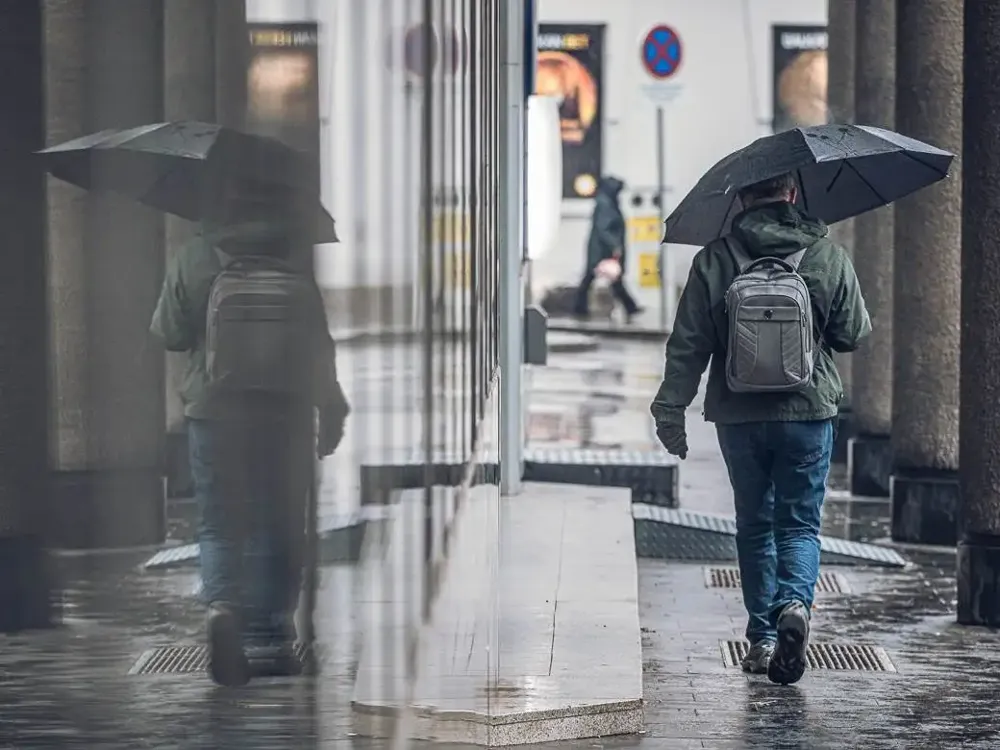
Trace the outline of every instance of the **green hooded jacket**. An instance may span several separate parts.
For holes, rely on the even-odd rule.
[[[785,257],[808,247],[798,269],[810,291],[820,346],[812,383],[804,390],[791,393],[733,393],[727,387],[725,373],[726,347],[728,339],[728,321],[725,308],[725,293],[739,272],[737,263],[724,240],[713,241],[696,254],[676,314],[674,328],[667,342],[664,378],[650,408],[657,421],[678,422],[695,397],[705,368],[710,367],[703,412],[706,421],[725,424],[771,421],[807,421],[834,418],[838,413],[844,390],[830,351],[853,352],[871,331],[871,323],[851,261],[843,249],[828,239],[826,225],[801,213],[794,205],[782,202],[753,206],[734,218],[731,231],[750,257]]]
[[[170,258],[161,292],[150,327],[151,332],[162,340],[167,351],[188,353],[187,361],[180,390],[186,417],[194,419],[220,419],[232,414],[232,405],[210,391],[206,362],[205,340],[208,299],[213,282],[223,268],[224,258],[217,250],[241,246],[245,249],[253,245],[264,245],[282,241],[286,234],[281,226],[270,222],[249,222],[222,229],[206,226],[203,231],[183,246]],[[320,292],[316,290],[323,326],[321,345],[328,349],[320,355],[321,366],[328,370],[330,390],[320,401],[340,401],[344,397],[337,380],[334,343],[327,330]]]

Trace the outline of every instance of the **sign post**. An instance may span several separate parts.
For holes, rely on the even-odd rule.
[[[664,24],[658,24],[648,31],[641,46],[641,57],[644,69],[655,82],[646,92],[656,103],[656,150],[657,180],[655,200],[661,229],[666,216],[665,205],[666,181],[666,149],[664,104],[678,94],[678,87],[661,85],[675,76],[683,62],[683,46],[680,37],[674,29]],[[660,281],[660,327],[665,330],[671,325],[676,303],[676,287],[672,263],[666,258],[665,245],[660,243],[658,257]]]

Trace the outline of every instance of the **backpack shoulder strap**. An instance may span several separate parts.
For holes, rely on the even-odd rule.
[[[741,244],[731,233],[722,239],[731,252],[741,274],[750,266],[753,261],[743,248]]]
[[[810,245],[784,258],[785,262],[796,272],[807,251],[812,246]]]

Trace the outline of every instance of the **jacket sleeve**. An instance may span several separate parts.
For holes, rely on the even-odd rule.
[[[838,248],[838,262],[834,267],[834,275],[832,279],[834,288],[830,300],[830,307],[826,328],[823,334],[825,342],[834,351],[844,353],[856,350],[872,330],[871,322],[854,268],[844,249]]]
[[[154,312],[150,328],[151,332],[162,340],[167,351],[184,352],[193,350],[197,344],[197,329],[191,313],[191,304],[186,292],[180,259],[181,253],[176,253],[169,262],[158,302]]]
[[[317,392],[316,405],[324,419],[344,420],[350,412],[349,403],[339,381],[336,360],[336,344],[330,332],[324,303],[319,288],[315,287],[315,302],[318,308],[314,317],[318,324],[316,335],[318,343],[316,365],[318,369],[316,374]]]
[[[702,376],[708,365],[713,352],[717,350],[717,336],[711,313],[711,302],[708,287],[700,269],[700,252],[692,264],[690,274],[679,301],[673,329],[666,345],[666,360],[663,380],[651,406],[651,412],[658,421],[670,421],[679,417],[695,398]]]

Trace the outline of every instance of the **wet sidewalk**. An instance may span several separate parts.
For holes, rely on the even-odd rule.
[[[814,623],[818,657],[850,659],[881,670],[814,669],[797,686],[781,688],[726,665],[731,641],[741,640],[744,617],[737,589],[709,587],[708,583],[733,581],[728,566],[639,560],[638,586],[644,667],[645,735],[570,743],[551,747],[719,748],[994,748],[1000,746],[1000,724],[995,697],[1000,691],[1000,653],[995,632],[954,625],[954,553],[906,552],[914,565],[898,572],[855,567],[825,569],[832,592],[819,595]],[[0,638],[0,748],[178,748],[322,748],[379,750],[387,745],[353,736],[350,705],[364,626],[360,570],[348,564],[323,567],[317,621],[323,675],[317,678],[260,680],[237,692],[214,688],[202,674],[129,675],[137,659],[149,648],[201,642],[201,614],[192,597],[197,570],[139,571],[148,552],[62,557],[64,626],[53,631]],[[536,368],[530,375],[529,437],[534,444],[649,449],[654,440],[646,408],[662,371],[662,344],[604,340],[596,351],[554,354],[549,368]],[[681,507],[731,515],[731,496],[711,428],[702,422],[695,405],[689,418],[691,455],[681,466]],[[829,501],[823,526],[829,535],[871,540],[886,536],[887,502],[837,496]]]

